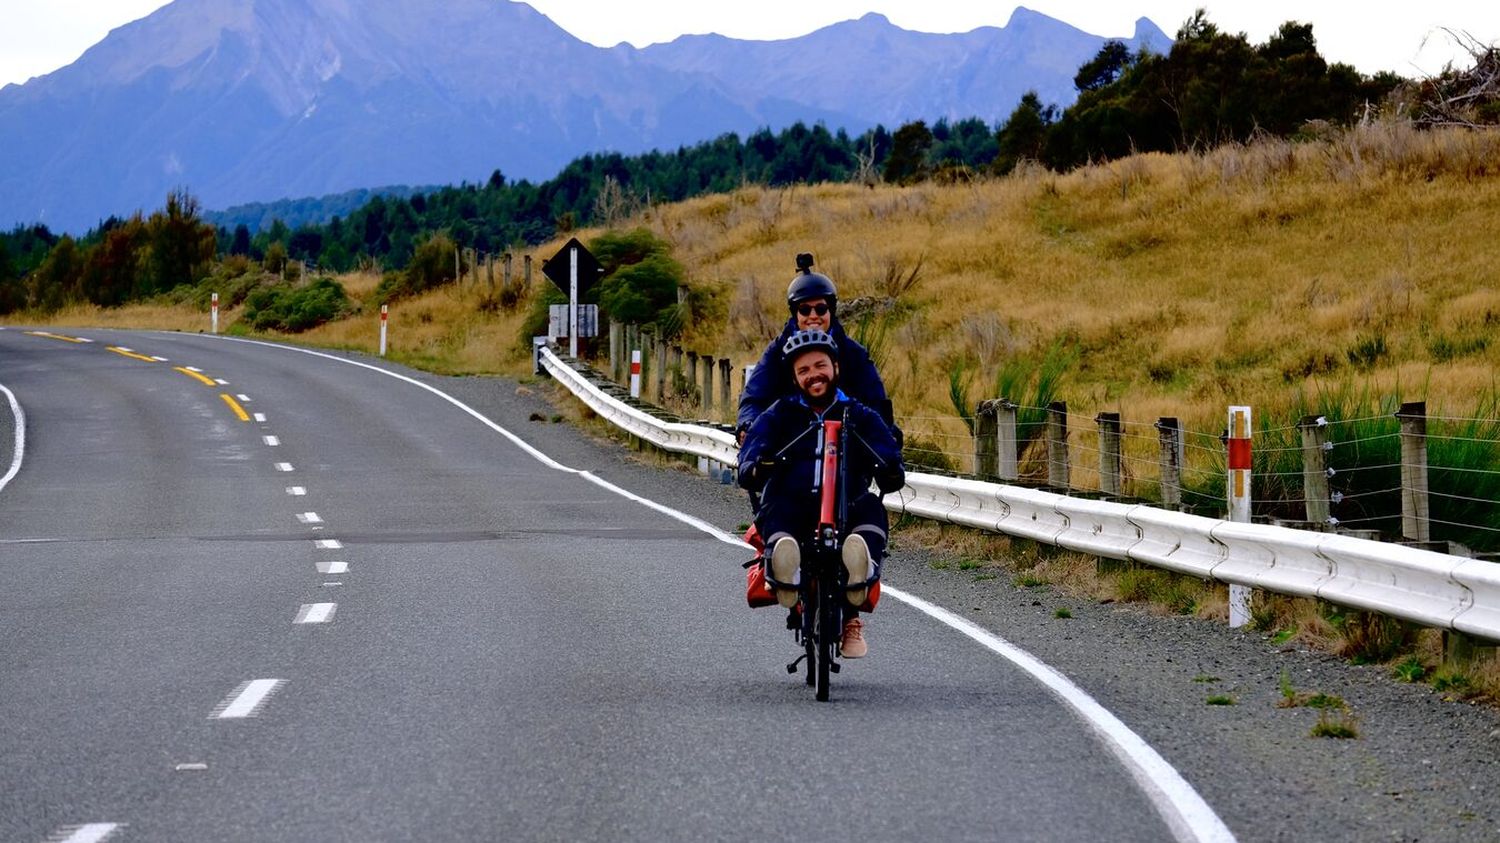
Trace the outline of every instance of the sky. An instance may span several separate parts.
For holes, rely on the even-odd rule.
[[[1207,8],[1209,20],[1225,31],[1246,33],[1255,44],[1263,41],[1288,19],[1312,23],[1322,54],[1332,61],[1345,62],[1368,74],[1388,69],[1409,77],[1437,73],[1448,60],[1465,67],[1470,63],[1443,28],[1464,32],[1487,44],[1500,42],[1500,1],[1427,0],[1423,2],[1382,2],[1378,0],[1096,0],[1028,0],[1025,5],[1098,36],[1129,37],[1138,17],[1149,17],[1170,35],[1199,7]],[[736,38],[761,40],[796,37],[827,25],[877,11],[905,29],[942,33],[968,31],[981,26],[1002,26],[1016,4],[989,0],[755,0],[732,3],[715,0],[530,0],[530,4],[575,36],[603,47],[625,41],[639,46],[671,40],[679,35],[713,32]],[[167,4],[162,0],[0,0],[0,85],[23,81],[70,64],[111,30]]]

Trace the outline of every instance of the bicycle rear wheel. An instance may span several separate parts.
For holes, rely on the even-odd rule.
[[[817,666],[816,699],[820,701],[828,701],[830,692],[830,677],[835,649],[839,634],[837,595],[837,589],[825,588],[820,590],[818,601],[818,633],[816,637],[817,651]]]

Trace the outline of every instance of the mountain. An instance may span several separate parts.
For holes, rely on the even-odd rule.
[[[59,231],[82,231],[106,216],[159,207],[169,189],[185,187],[209,207],[347,191],[373,185],[481,182],[497,169],[510,178],[546,178],[583,152],[670,148],[726,133],[783,127],[799,120],[857,132],[872,126],[948,116],[1002,120],[1027,88],[1063,105],[1072,99],[1071,77],[1105,40],[1022,8],[1004,28],[987,27],[954,36],[904,31],[875,14],[796,38],[766,43],[697,35],[645,48],[597,48],[572,36],[524,3],[501,0],[310,0],[177,0],[148,17],[116,29],[67,68],[0,92],[0,224],[41,221]],[[1170,44],[1158,28],[1143,19],[1130,43]]]

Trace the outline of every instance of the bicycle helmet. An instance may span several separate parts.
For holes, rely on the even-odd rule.
[[[790,283],[787,293],[788,310],[795,314],[798,303],[809,300],[821,298],[827,300],[831,313],[836,314],[837,296],[835,285],[828,276],[812,271],[813,257],[810,253],[802,253],[797,256],[798,273]]]
[[[792,363],[796,358],[809,351],[820,350],[824,351],[837,362],[838,356],[838,347],[836,341],[829,333],[818,330],[794,332],[784,344],[782,348],[783,357],[788,364]]]

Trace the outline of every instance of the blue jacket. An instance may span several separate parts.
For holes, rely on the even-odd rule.
[[[800,393],[779,400],[757,418],[749,430],[739,455],[739,483],[748,490],[761,493],[766,500],[796,501],[803,497],[811,501],[811,513],[816,514],[813,492],[816,473],[820,469],[821,431],[813,429],[825,418],[837,418],[843,413],[847,431],[844,464],[847,474],[850,503],[867,494],[872,481],[878,483],[882,494],[896,491],[906,484],[901,454],[891,430],[875,411],[839,391],[833,404],[821,415],[804,401]],[[773,465],[762,463],[778,458],[782,459]]]
[[[778,399],[799,394],[796,384],[782,353],[782,346],[797,329],[795,317],[791,317],[780,335],[766,349],[747,382],[740,399],[736,429],[746,430]],[[830,332],[838,345],[839,386],[848,395],[867,407],[874,409],[888,425],[895,425],[892,411],[883,382],[866,349],[845,333],[836,317],[831,323]]]

